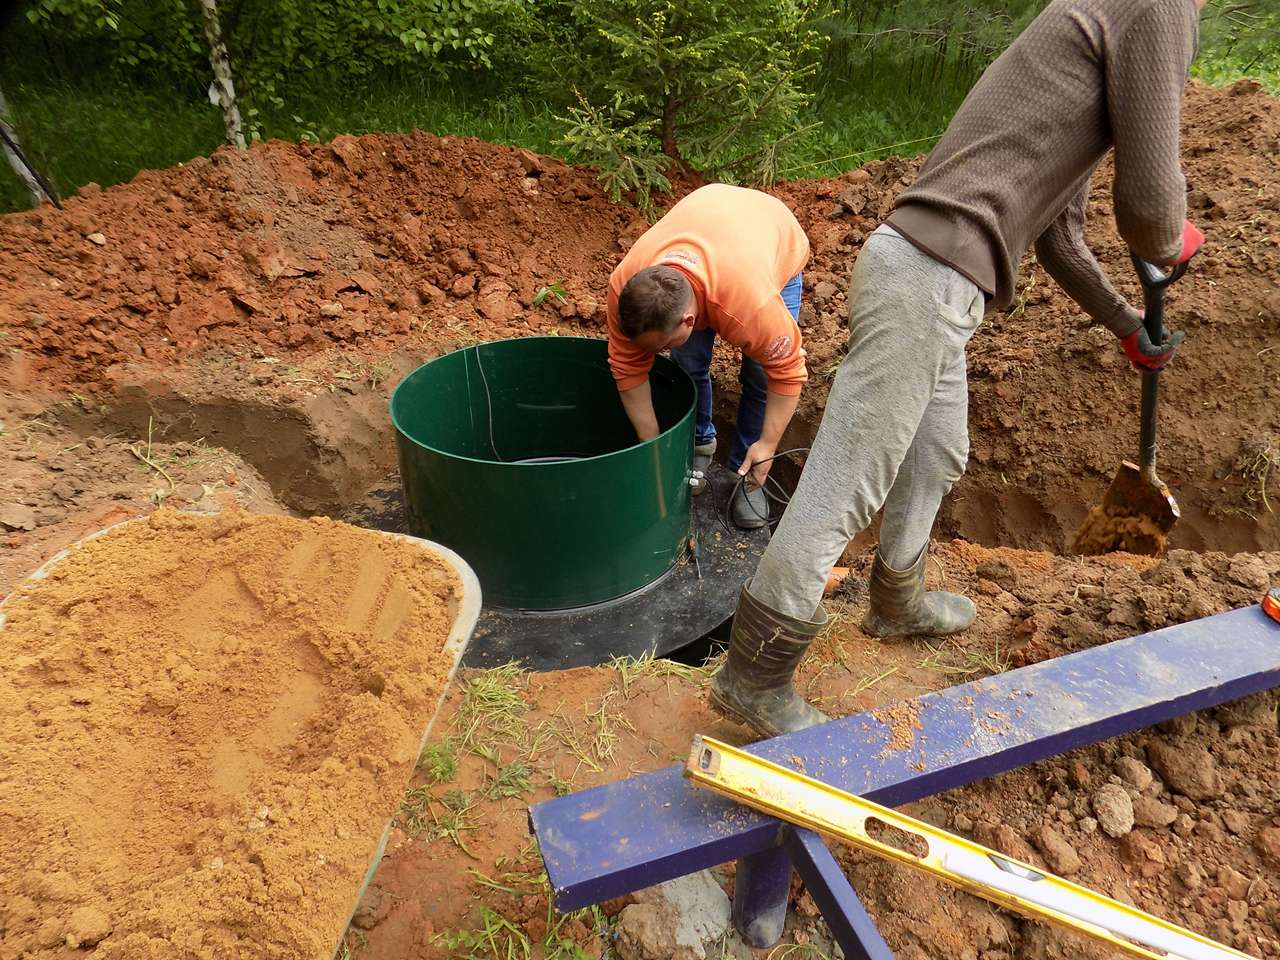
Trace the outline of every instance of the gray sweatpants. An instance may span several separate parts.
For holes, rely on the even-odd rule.
[[[802,618],[812,618],[820,603],[828,575],[851,539],[867,527],[874,513],[884,506],[879,546],[884,561],[896,569],[910,568],[925,550],[941,500],[963,473],[968,459],[966,345],[982,319],[985,299],[977,286],[958,272],[924,254],[888,226],[880,226],[865,243],[850,277],[850,347],[835,379],[821,424],[796,490],[764,554],[749,588],[754,597],[781,613]]]

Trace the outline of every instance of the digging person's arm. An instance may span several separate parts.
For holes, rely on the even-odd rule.
[[[759,440],[749,447],[738,474],[745,475],[749,472],[757,486],[763,486],[778,447],[798,405],[799,395],[783,395],[770,390],[767,395],[763,429]]]
[[[1199,14],[1196,4],[1167,0],[1155,4],[1131,24],[1108,59],[1105,68],[1106,101],[1114,149],[1114,201],[1116,224],[1121,236],[1138,256],[1154,264],[1168,265],[1187,260],[1198,244],[1194,227],[1188,235],[1186,185],[1180,162],[1180,129],[1181,105],[1188,74],[1198,46]]]
[[[1097,322],[1104,324],[1118,337],[1123,338],[1141,327],[1141,315],[1116,291],[1085,242],[1084,233],[1089,185],[1087,178],[1068,205],[1035,242],[1036,258],[1065,292]]]

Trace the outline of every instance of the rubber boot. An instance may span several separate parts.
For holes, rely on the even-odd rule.
[[[877,549],[868,585],[870,606],[863,623],[863,631],[878,638],[918,635],[939,637],[961,632],[973,623],[977,613],[975,603],[961,595],[943,592],[925,592],[924,585],[927,548],[912,567],[904,571],[895,570],[882,560]]]
[[[727,662],[711,680],[710,703],[721,714],[751,728],[766,738],[827,722],[829,718],[809,704],[795,691],[792,680],[794,672],[815,637],[827,624],[827,613],[819,607],[819,619],[808,621],[780,614],[756,600],[744,586],[733,621]]]
[[[768,524],[770,510],[768,497],[763,489],[749,482],[736,484],[731,504],[731,514],[734,524],[741,529],[748,530],[757,529]]]
[[[690,486],[692,495],[699,495],[707,489],[709,484],[708,478],[710,469],[717,447],[717,442],[714,436],[707,444],[695,445],[691,465],[691,473]]]

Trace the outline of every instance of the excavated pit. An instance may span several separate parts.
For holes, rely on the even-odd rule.
[[[386,393],[369,389],[319,393],[302,403],[273,401],[270,397],[198,396],[169,389],[149,396],[143,386],[125,388],[101,403],[62,405],[50,412],[81,440],[96,436],[146,437],[149,424],[154,438],[168,442],[201,442],[224,449],[250,464],[267,484],[274,499],[298,515],[358,516],[366,503],[383,501],[385,510],[402,509],[386,503],[398,484],[394,431],[386,414]],[[1069,493],[1063,490],[1065,478],[1055,478],[1040,491],[1009,483],[993,486],[983,470],[967,473],[943,504],[934,536],[940,539],[958,538],[988,546],[1006,546],[1064,555],[1091,507],[1101,501],[1108,483],[1100,478],[1081,479]],[[1169,538],[1170,548],[1231,553],[1254,552],[1280,547],[1280,526],[1260,502],[1251,516],[1245,503],[1233,510],[1205,508],[1220,492],[1220,480],[1204,485],[1188,482],[1173,488],[1184,514]],[[807,447],[817,429],[812,413],[799,414],[783,445]],[[773,474],[790,496],[803,464],[803,453],[777,462]],[[717,429],[723,438],[733,437],[732,418],[717,415]],[[717,406],[731,411],[734,398],[728,388]],[[872,542],[876,525],[854,545]]]

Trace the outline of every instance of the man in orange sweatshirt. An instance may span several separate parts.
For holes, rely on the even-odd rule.
[[[728,460],[730,468],[747,478],[730,506],[735,523],[746,529],[764,526],[768,519],[768,501],[762,488],[779,442],[795,410],[807,374],[797,321],[802,287],[801,271],[809,255],[808,237],[783,202],[763,192],[714,183],[688,194],[638,240],[610,276],[607,307],[610,363],[625,410],[642,442],[659,434],[648,378],[655,353],[670,349],[672,358],[692,377],[697,388],[693,493],[705,490],[705,476],[716,450],[710,365],[716,334],[742,350],[736,439]]]

